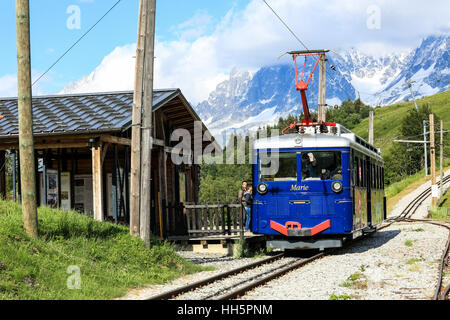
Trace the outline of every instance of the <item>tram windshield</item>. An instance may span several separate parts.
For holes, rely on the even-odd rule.
[[[262,181],[293,181],[297,180],[297,152],[280,152],[278,153],[260,153],[259,158],[259,171],[260,175],[259,180]]]
[[[335,151],[319,151],[317,152],[302,152],[301,157],[301,168],[302,180],[342,180],[342,169],[341,152]]]

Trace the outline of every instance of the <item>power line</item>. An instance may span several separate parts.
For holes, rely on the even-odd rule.
[[[298,42],[302,44],[305,49],[309,51],[308,47],[302,42],[299,38],[289,27],[283,20],[275,11],[266,1],[267,0],[263,0],[263,1],[275,15],[282,23],[290,32],[297,40]]]
[[[51,66],[34,81],[32,85],[33,86],[44,76],[61,60],[62,60],[64,56],[68,54],[85,36],[111,12],[122,0],[118,0],[100,19],[83,34],[77,41],[60,56]]]
[[[295,38],[305,49],[309,51],[309,49],[305,44],[284,21],[276,12],[267,2],[266,0],[262,0],[267,6],[281,22]],[[334,83],[338,85],[345,93],[350,100],[351,96],[334,77],[333,79]],[[330,66],[332,70],[336,71],[336,68],[332,65],[330,63],[327,58],[327,62]],[[352,87],[357,91],[351,83],[349,82]],[[305,55],[305,59],[309,58]]]

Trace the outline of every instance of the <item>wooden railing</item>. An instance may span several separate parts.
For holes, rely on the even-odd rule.
[[[213,204],[209,205],[203,204],[184,204],[188,236],[192,237],[218,235],[235,235],[241,233],[244,229],[242,210],[242,206],[239,204]]]

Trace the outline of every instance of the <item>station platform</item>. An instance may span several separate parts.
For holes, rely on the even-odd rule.
[[[239,234],[226,235],[218,234],[213,235],[189,236],[169,236],[167,240],[175,244],[178,250],[202,253],[217,253],[227,255],[233,255],[241,238]],[[264,236],[259,234],[254,234],[250,232],[244,232],[244,239],[249,245],[256,246],[265,245]]]

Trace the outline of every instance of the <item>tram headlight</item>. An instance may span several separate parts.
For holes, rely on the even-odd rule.
[[[268,191],[268,186],[264,183],[260,183],[259,185],[258,183],[257,189],[258,193],[262,195],[266,194]]]
[[[343,186],[341,182],[337,181],[336,181],[332,183],[332,190],[336,193],[338,193],[342,191],[343,190]]]

